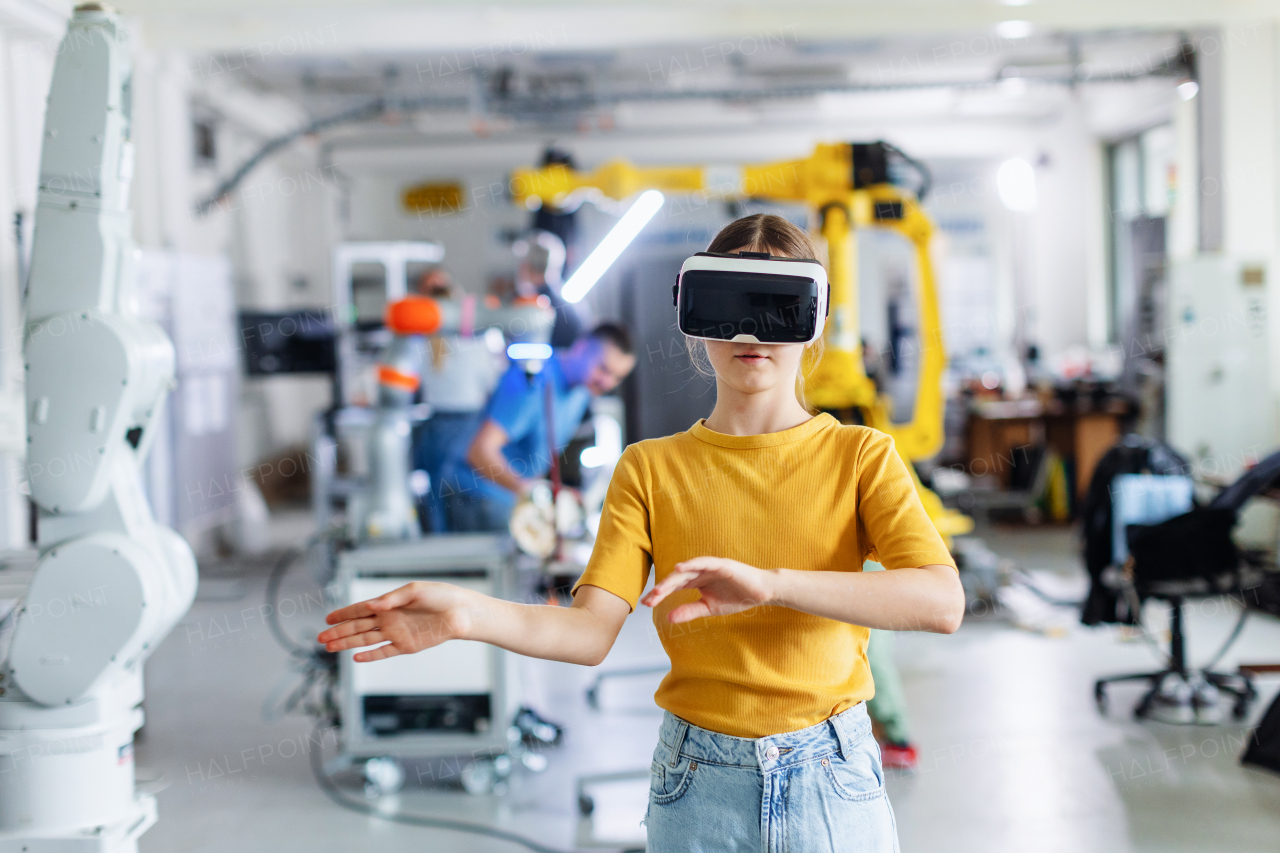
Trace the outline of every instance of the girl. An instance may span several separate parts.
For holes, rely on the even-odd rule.
[[[379,645],[354,656],[360,662],[419,651],[450,639],[482,640],[517,653],[592,666],[602,662],[637,600],[649,606],[672,666],[654,698],[666,712],[653,760],[647,825],[650,851],[897,851],[896,828],[865,703],[875,693],[865,654],[868,628],[953,632],[962,620],[964,601],[954,562],[923,508],[910,474],[887,435],[866,427],[841,425],[828,414],[812,415],[802,403],[801,361],[809,344],[771,345],[706,341],[706,353],[716,375],[717,398],[712,414],[683,433],[629,446],[611,480],[595,547],[569,608],[505,602],[441,583],[416,583],[333,612],[319,640],[331,651]],[[708,248],[711,253],[758,252],[793,258],[817,258],[816,247],[805,233],[778,216],[753,215],[725,226]],[[868,555],[876,555],[888,572],[862,573]],[[642,598],[652,563],[656,585]]]

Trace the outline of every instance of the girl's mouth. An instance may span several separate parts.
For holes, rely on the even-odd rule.
[[[741,360],[747,363],[756,364],[768,359],[768,356],[758,352],[749,351],[735,355],[735,359]]]

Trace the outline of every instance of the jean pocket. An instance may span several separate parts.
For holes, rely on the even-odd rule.
[[[821,761],[831,786],[841,798],[855,802],[871,800],[885,793],[883,772],[878,747],[873,737],[869,734],[851,748],[848,756],[843,758],[836,752]]]
[[[650,793],[652,803],[658,805],[669,804],[681,798],[688,790],[698,767],[697,763],[686,756],[681,756],[675,767],[655,761],[651,766],[651,782]]]

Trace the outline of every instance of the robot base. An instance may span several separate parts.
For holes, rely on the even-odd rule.
[[[9,695],[0,704],[0,853],[137,853],[137,838],[157,820],[154,796],[135,793],[133,738],[143,719],[141,710],[133,706],[123,714],[111,713],[114,708],[134,705],[132,697],[141,695],[141,682],[135,672],[103,686],[100,695],[78,705],[52,709]],[[64,723],[60,727],[26,728],[43,718],[46,723]]]
[[[122,820],[110,826],[99,826],[56,835],[38,836],[22,833],[12,833],[0,832],[0,853],[138,853],[138,840],[157,820],[156,798],[149,794],[137,794],[131,812]]]

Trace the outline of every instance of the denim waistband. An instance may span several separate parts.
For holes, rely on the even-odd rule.
[[[871,733],[871,724],[866,708],[866,702],[862,702],[820,723],[803,729],[756,739],[734,737],[704,729],[666,712],[659,733],[660,740],[670,751],[672,765],[683,755],[704,763],[757,768],[765,771],[818,759],[836,752],[847,759],[854,744]]]

